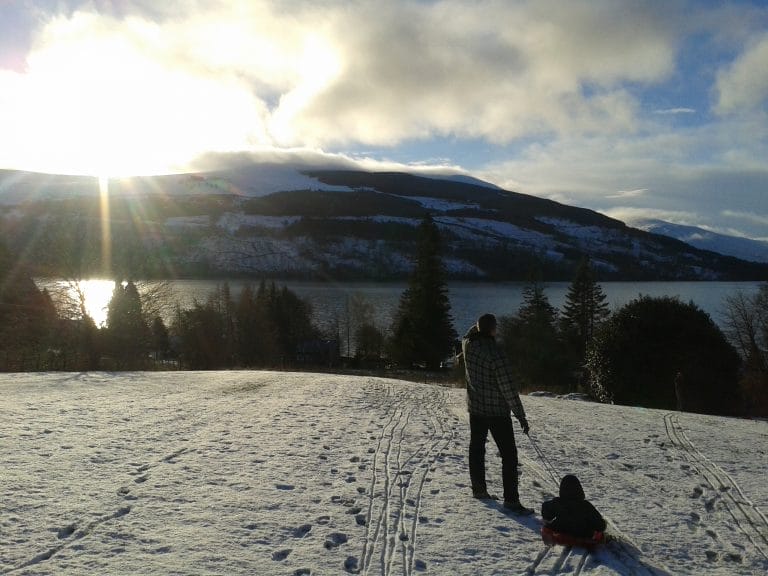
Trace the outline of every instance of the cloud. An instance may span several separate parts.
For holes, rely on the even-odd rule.
[[[768,100],[768,37],[768,33],[764,33],[760,38],[753,42],[729,65],[718,72],[716,82],[717,102],[714,110],[721,114],[728,114],[749,112],[763,108]]]
[[[648,189],[644,188],[639,189],[623,191],[619,191],[614,194],[606,196],[606,198],[613,199],[630,198],[642,196],[648,192]]]
[[[768,126],[741,118],[727,118],[707,125],[673,129],[661,126],[646,127],[641,134],[618,136],[601,135],[588,138],[562,138],[530,144],[520,149],[513,159],[491,162],[475,172],[480,177],[506,188],[600,211],[615,210],[618,199],[624,208],[686,214],[692,217],[679,223],[716,227],[732,226],[748,237],[766,237],[765,222],[743,220],[728,222],[723,212],[727,210],[758,214],[765,214],[765,199],[768,192],[768,169],[763,161],[768,155]],[[641,194],[623,194],[617,191],[646,190]]]
[[[261,0],[204,3],[191,1],[172,3],[83,3],[83,9],[40,18],[24,71],[0,71],[0,125],[9,126],[13,136],[0,145],[0,165],[66,169],[70,171],[160,169],[161,165],[176,165],[205,150],[234,150],[261,147],[393,146],[402,142],[437,137],[476,138],[499,144],[532,135],[614,134],[636,130],[638,103],[626,84],[655,84],[672,74],[677,43],[675,27],[682,14],[675,3],[663,10],[629,1],[509,2],[485,0],[470,5],[458,0],[347,3],[337,0],[274,3]]]
[[[659,220],[681,225],[694,226],[701,226],[702,217],[694,212],[679,211],[673,210],[662,210],[650,208],[620,207],[615,207],[600,211],[606,215],[631,225],[639,223],[645,220]]]
[[[319,141],[330,138],[335,143],[393,144],[408,138],[426,138],[436,134],[485,139],[498,144],[531,134],[608,133],[634,129],[637,102],[624,87],[623,82],[656,83],[673,70],[676,39],[668,22],[654,10],[638,8],[635,4],[610,2],[532,3],[480,2],[471,4],[451,0],[437,3],[380,3],[342,14],[332,25],[342,34],[343,73],[294,117],[297,134]]]
[[[745,212],[736,210],[724,210],[721,214],[725,217],[749,222],[768,227],[768,214],[761,214],[749,212]]]
[[[656,110],[652,113],[659,115],[670,115],[693,114],[697,113],[695,109],[691,108],[677,107],[679,108],[660,109]]]
[[[194,171],[213,171],[253,165],[254,163],[273,164],[286,164],[302,168],[313,168],[373,171],[395,171],[426,175],[457,175],[472,176],[469,172],[461,167],[446,161],[433,160],[429,163],[417,162],[407,163],[356,154],[331,153],[312,148],[285,148],[263,147],[264,148],[242,152],[223,152],[202,154],[191,161],[188,168]]]

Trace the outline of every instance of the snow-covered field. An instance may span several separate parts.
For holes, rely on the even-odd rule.
[[[329,375],[266,372],[8,374],[0,377],[0,572],[11,574],[290,574],[579,574],[765,574],[768,568],[767,424],[546,398],[524,398],[536,444],[558,474],[577,473],[591,501],[609,518],[620,540],[594,555],[542,546],[537,518],[517,519],[470,497],[466,457],[468,431],[462,391],[390,380]],[[520,437],[523,501],[537,508],[556,488],[528,438]],[[500,464],[489,444],[489,486],[500,493]]]

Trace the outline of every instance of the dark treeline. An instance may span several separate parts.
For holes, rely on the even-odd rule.
[[[372,368],[439,369],[451,358],[457,344],[441,252],[441,238],[435,223],[426,218],[420,227],[416,265],[392,324],[386,331],[374,323],[371,303],[352,300],[345,331],[339,323],[324,332],[314,325],[311,306],[286,287],[267,282],[246,286],[235,298],[224,283],[203,300],[184,310],[163,292],[143,292],[132,282],[116,282],[104,327],[97,327],[86,312],[84,297],[73,284],[66,298],[40,289],[0,245],[0,371],[264,368],[334,367],[342,364]],[[575,274],[562,311],[551,306],[539,276],[532,274],[517,314],[500,318],[498,339],[510,357],[521,388],[526,391],[581,392],[603,402],[718,414],[768,416],[768,283],[753,295],[737,293],[725,300],[725,333],[698,306],[673,298],[640,297],[611,313],[589,260],[584,259]],[[339,344],[346,334],[346,355],[342,358]],[[461,381],[460,366],[455,377]]]
[[[756,296],[738,294],[726,300],[727,331],[723,332],[707,313],[691,302],[686,303],[677,298],[640,296],[611,313],[586,259],[572,283],[562,312],[551,306],[540,283],[532,280],[524,291],[524,300],[517,314],[500,319],[499,336],[512,361],[521,386],[525,390],[547,390],[555,392],[582,392],[601,402],[723,415],[768,416],[768,284],[763,285]]]
[[[218,369],[242,367],[287,367],[303,365],[332,365],[338,362],[338,340],[325,338],[313,324],[311,307],[287,288],[264,282],[256,286],[246,286],[237,298],[232,298],[227,284],[222,284],[202,302],[196,302],[187,310],[176,305],[169,327],[160,315],[149,315],[152,309],[151,294],[140,294],[135,282],[116,282],[108,310],[106,325],[98,329],[83,307],[74,311],[63,305],[57,305],[46,290],[40,291],[29,278],[6,283],[0,298],[0,369],[4,371],[193,369]]]

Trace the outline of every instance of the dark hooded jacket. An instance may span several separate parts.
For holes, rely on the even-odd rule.
[[[595,531],[603,532],[606,528],[606,522],[592,504],[585,499],[585,495],[577,476],[567,475],[561,481],[559,492],[560,496],[544,503],[542,507],[542,517],[546,526],[557,532],[564,533],[575,537],[584,538],[591,538]]]

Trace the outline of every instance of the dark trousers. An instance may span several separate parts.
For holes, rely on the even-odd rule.
[[[489,430],[498,448],[502,461],[502,475],[505,501],[514,502],[519,501],[517,468],[518,467],[517,452],[512,421],[510,415],[495,417],[470,415],[470,428],[469,465],[473,492],[482,492],[487,491],[485,472],[485,447]]]

